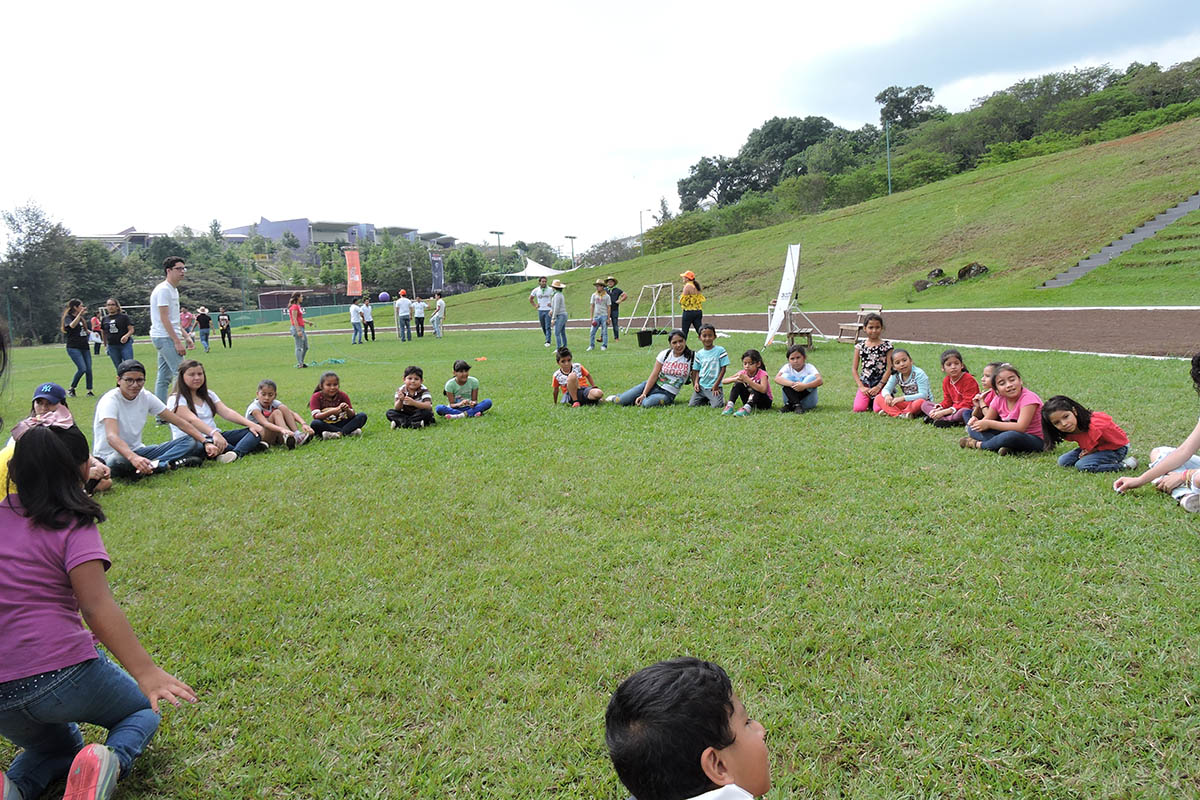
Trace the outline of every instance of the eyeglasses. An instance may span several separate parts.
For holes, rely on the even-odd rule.
[[[133,378],[121,377],[118,381],[131,385],[145,384],[146,380],[146,377],[137,378]]]
[[[182,265],[177,265],[172,267],[169,269],[174,269],[178,270],[182,272],[186,272],[187,271],[187,267]]]

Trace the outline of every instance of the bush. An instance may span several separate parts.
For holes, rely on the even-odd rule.
[[[873,166],[864,166],[844,174],[830,177],[827,198],[827,206],[835,208],[851,205],[886,194],[887,190],[887,180],[886,169],[873,164]]]
[[[646,253],[656,253],[704,240],[713,236],[714,224],[715,220],[710,213],[698,210],[681,214],[646,231],[643,236]]]
[[[817,213],[823,208],[828,187],[828,178],[823,175],[801,175],[784,180],[773,191],[776,208],[779,213],[790,215],[804,215]]]

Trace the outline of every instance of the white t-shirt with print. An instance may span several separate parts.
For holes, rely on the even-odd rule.
[[[677,395],[684,382],[689,378],[691,366],[691,361],[686,354],[675,355],[672,349],[668,348],[664,350],[657,356],[656,361],[662,366],[656,385],[672,395]]]
[[[428,304],[423,301],[417,301],[412,303],[412,315],[416,318],[424,318],[426,309]]]
[[[534,288],[529,296],[537,302],[537,311],[550,311],[554,293],[553,289],[547,286]]]
[[[143,388],[133,400],[126,399],[119,388],[115,388],[102,395],[96,406],[93,429],[94,455],[106,460],[119,454],[108,442],[104,421],[109,418],[117,421],[119,437],[133,450],[143,447],[142,434],[149,416],[158,414],[167,407],[154,394]]]
[[[799,371],[794,370],[789,362],[784,362],[777,374],[778,378],[800,383],[808,383],[820,377],[818,370],[810,363],[806,362],[804,368]]]

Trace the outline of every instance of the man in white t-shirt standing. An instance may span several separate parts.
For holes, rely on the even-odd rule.
[[[217,455],[213,436],[204,432],[178,415],[145,389],[145,367],[139,362],[129,358],[117,366],[117,387],[104,394],[96,404],[93,432],[94,454],[108,465],[113,477],[145,475],[185,466],[200,466],[206,454]],[[172,424],[186,435],[157,445],[143,445],[142,436],[148,417],[154,415]]]
[[[436,291],[434,296],[436,301],[435,308],[435,312],[431,319],[436,338],[442,338],[442,326],[444,321],[446,305],[441,293]]]
[[[530,304],[538,310],[539,322],[545,337],[545,347],[551,347],[551,306],[554,290],[547,286],[547,278],[543,276],[538,279],[538,286],[531,291],[529,298]]]
[[[171,381],[186,350],[185,342],[180,322],[180,307],[178,285],[182,282],[187,270],[184,258],[177,256],[170,256],[163,260],[165,279],[154,288],[150,297],[150,338],[158,354],[156,379],[154,395],[165,404]]]
[[[410,327],[412,312],[412,302],[407,296],[406,290],[400,289],[398,297],[394,304],[397,323],[397,332],[401,341],[410,341],[412,337]]]

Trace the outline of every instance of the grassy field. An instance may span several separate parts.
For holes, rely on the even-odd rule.
[[[632,299],[643,284],[674,281],[683,270],[695,270],[709,299],[704,311],[718,313],[759,311],[776,295],[787,244],[803,244],[797,296],[808,310],[850,309],[863,302],[881,302],[890,308],[1085,305],[1175,304],[1200,292],[1200,274],[1193,259],[1177,269],[1148,270],[1102,269],[1066,288],[1037,291],[1038,285],[1200,189],[1200,119],[1193,119],[1132,137],[1047,156],[969,172],[910,191],[764,229],[711,240],[599,269],[615,274]],[[450,300],[453,321],[492,321],[513,319],[533,284],[523,283],[470,293]],[[989,266],[990,273],[982,279],[916,293],[911,284],[936,267],[950,274],[974,260]],[[586,316],[592,270],[565,277],[572,316]]]
[[[827,375],[819,410],[803,417],[766,412],[735,420],[706,409],[555,408],[550,405],[551,356],[534,333],[499,333],[349,346],[349,336],[313,336],[311,358],[338,358],[343,388],[371,418],[362,439],[324,442],[120,486],[103,499],[115,594],[156,659],[198,689],[201,704],[167,714],[158,736],[122,791],[122,797],[502,797],[623,798],[603,746],[603,709],[616,682],[642,665],[681,653],[721,662],[770,735],[775,788],[770,795],[1109,797],[1194,795],[1200,791],[1198,523],[1157,491],[1118,497],[1108,477],[1067,472],[1047,456],[1004,459],[958,448],[956,432],[850,413],[849,347],[822,343],[810,359]],[[1184,362],[1020,353],[1026,384],[1045,397],[1062,391],[1115,416],[1143,463],[1150,445],[1182,441],[1198,414]],[[405,364],[418,363],[436,393],[456,358],[477,359],[473,371],[497,406],[484,417],[417,431],[390,431],[383,416]],[[259,378],[274,377],[284,403],[303,407],[322,369],[293,369],[290,339],[258,337],[206,357],[210,384],[232,407],[245,408]],[[61,348],[18,349],[1,405],[9,427],[23,415],[35,382],[69,379],[72,369]],[[577,355],[606,390],[620,391],[646,378],[653,354],[626,340],[606,353],[587,353],[574,333]],[[915,363],[937,374],[936,348],[914,347]],[[94,400],[80,397],[71,406],[89,434]],[[735,357],[761,339],[736,337],[720,341]],[[98,391],[113,385],[111,363],[97,359]],[[976,372],[994,354],[965,351]],[[766,358],[773,372],[784,357],[777,347]]]

